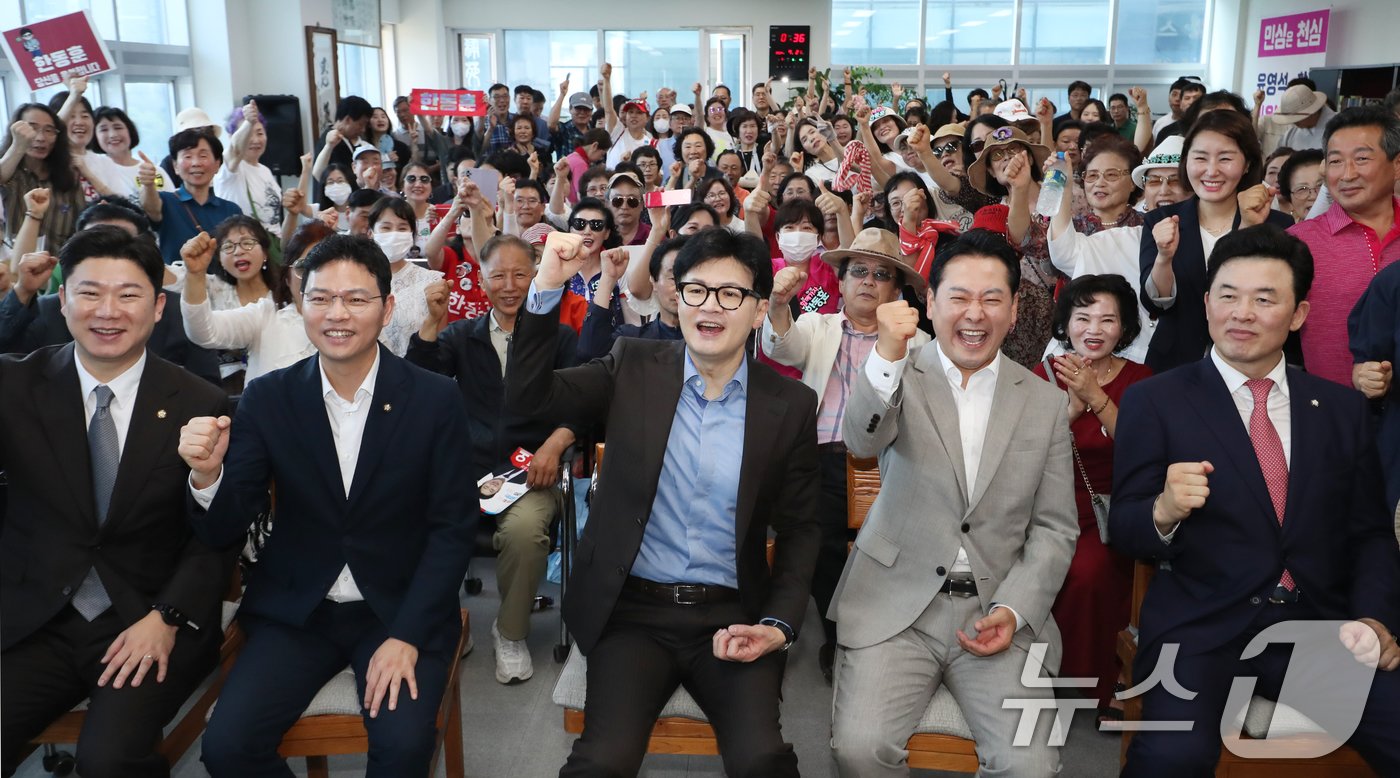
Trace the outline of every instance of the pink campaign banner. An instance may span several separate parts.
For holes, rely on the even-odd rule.
[[[31,91],[63,83],[71,76],[89,76],[112,70],[112,58],[86,11],[79,11],[3,32],[5,55]]]
[[[1325,53],[1326,48],[1330,9],[1262,19],[1258,53],[1259,57],[1289,56],[1314,53]]]

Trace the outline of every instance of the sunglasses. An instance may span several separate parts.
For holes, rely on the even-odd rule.
[[[863,265],[855,265],[848,268],[846,272],[852,277],[856,279],[863,279],[871,275],[878,282],[888,282],[894,280],[894,275],[890,270],[883,268],[872,269]]]
[[[931,151],[934,156],[938,158],[955,153],[959,150],[961,144],[957,141],[951,141],[943,145],[931,147]],[[974,147],[974,150],[980,151],[980,148]]]
[[[972,141],[968,147],[972,150],[974,154],[979,154],[985,149],[985,139],[980,139]]]
[[[422,175],[414,175],[410,174],[403,178],[404,183],[411,184],[420,183],[427,184],[432,182],[432,178],[430,176]]]
[[[613,208],[620,208],[624,207],[631,208],[638,208],[641,202],[638,196],[615,196],[611,198],[610,202]],[[595,227],[594,229],[601,229],[601,227]]]
[[[587,228],[598,233],[607,228],[607,223],[605,219],[585,219],[581,217],[575,217],[570,222],[570,226],[572,230],[581,231]]]

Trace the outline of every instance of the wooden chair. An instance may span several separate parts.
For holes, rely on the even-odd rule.
[[[224,633],[224,639],[220,647],[219,661],[213,673],[212,680],[198,695],[193,703],[168,731],[156,749],[173,766],[179,761],[204,730],[208,712],[217,698],[230,671],[237,654],[245,642],[245,634],[234,619],[241,594],[241,579],[236,565],[230,586],[224,597],[221,623]],[[76,744],[83,726],[88,702],[84,701],[71,711],[62,715],[37,736],[30,741],[30,749],[45,747],[45,770],[60,775],[69,774],[75,766],[71,754],[57,751],[56,746],[60,744]]]
[[[1353,748],[1343,746],[1326,756],[1310,759],[1290,758],[1285,755],[1245,759],[1223,747],[1215,778],[1376,778],[1376,774]],[[1274,739],[1280,742],[1280,751],[1286,753],[1286,742],[1300,742],[1325,736],[1320,730],[1308,731],[1313,725],[1287,706],[1278,706],[1265,698],[1257,696],[1250,703],[1241,732],[1241,738],[1263,738],[1272,726],[1284,726],[1297,733]],[[1139,561],[1135,566],[1129,626],[1118,634],[1117,650],[1128,688],[1133,685],[1133,662],[1136,654],[1141,608],[1148,586],[1156,571],[1156,563]],[[1134,697],[1124,701],[1124,720],[1129,722],[1142,720],[1142,698]],[[1125,728],[1122,735],[1120,762],[1125,764],[1129,745],[1135,733]]]
[[[909,768],[975,773],[979,768],[974,739],[954,700],[946,688],[940,687],[907,745]],[[847,482],[848,528],[859,531],[880,490],[880,474],[876,458],[860,458],[847,454]]]
[[[367,753],[368,737],[363,723],[362,708],[353,674],[348,668],[326,684],[313,700],[307,712],[285,733],[278,753],[286,758],[305,757],[308,778],[329,778],[328,755]],[[463,778],[465,774],[459,667],[460,658],[452,663],[437,718],[437,744],[427,776],[436,775],[437,765],[446,748],[446,775],[450,778]],[[468,609],[460,611],[462,626],[454,657],[461,658],[470,633]]]

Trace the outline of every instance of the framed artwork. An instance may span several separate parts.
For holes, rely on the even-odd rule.
[[[336,31],[332,29],[314,26],[305,26],[307,59],[311,107],[311,124],[314,138],[319,138],[334,120],[336,107],[339,99],[339,91]]]

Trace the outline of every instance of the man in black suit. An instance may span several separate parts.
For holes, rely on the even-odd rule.
[[[527,644],[535,593],[545,574],[550,546],[549,527],[561,510],[555,487],[563,453],[575,440],[575,429],[552,418],[512,414],[505,411],[504,380],[514,328],[535,271],[533,248],[516,236],[499,235],[486,242],[480,250],[481,280],[492,307],[488,315],[446,324],[450,283],[440,279],[425,290],[429,311],[419,331],[411,339],[406,357],[411,363],[456,379],[471,425],[472,456],[471,485],[491,472],[500,472],[517,447],[533,453],[526,482],[530,489],[498,516],[487,517],[495,523],[493,546],[498,553],[496,570],[501,604],[492,633],[498,683],[521,683],[532,677],[533,667]],[[576,365],[576,337],[572,328],[561,324],[556,331],[554,369]]]
[[[187,469],[176,450],[179,419],[223,412],[228,401],[221,391],[147,351],[147,341],[167,302],[159,289],[164,266],[154,244],[109,226],[79,232],[59,251],[65,282],[58,295],[73,343],[42,348],[25,357],[0,357],[0,467],[9,475],[8,507],[0,538],[0,707],[3,711],[3,772],[10,775],[28,740],[82,699],[91,698],[78,748],[78,771],[85,776],[165,776],[170,766],[155,750],[163,728],[216,662],[221,637],[219,596],[228,586],[233,554],[216,552],[192,536],[184,514]]]
[[[1148,679],[1169,645],[1178,647],[1171,675],[1192,694],[1189,700],[1160,684],[1143,693],[1143,721],[1193,721],[1189,731],[1138,731],[1129,748],[1124,776],[1214,776],[1221,746],[1220,733],[1232,679],[1257,675],[1261,694],[1277,698],[1285,673],[1307,691],[1287,702],[1320,704],[1335,720],[1335,706],[1364,701],[1365,707],[1350,742],[1381,776],[1400,775],[1400,673],[1400,651],[1391,632],[1400,624],[1400,562],[1365,400],[1360,393],[1286,366],[1282,345],[1307,319],[1314,263],[1307,245],[1272,225],[1260,225],[1226,235],[1216,244],[1206,276],[1205,313],[1213,346],[1208,356],[1133,386],[1125,394],[1119,415],[1110,533],[1115,549],[1160,563],[1143,603],[1135,678]],[[1304,662],[1286,643],[1276,643],[1243,659],[1251,639],[1280,622],[1333,621],[1319,628],[1341,636],[1340,645],[1326,642],[1346,667],[1355,666],[1346,650],[1379,668],[1363,700],[1337,699],[1342,675]],[[1320,724],[1329,720],[1316,710],[1300,709]]]
[[[758,238],[713,229],[693,236],[674,263],[684,341],[618,340],[610,354],[583,366],[551,372],[562,287],[580,268],[587,253],[579,236],[551,233],[524,313],[517,324],[505,391],[513,410],[554,418],[606,421],[607,454],[562,611],[588,661],[586,726],[560,776],[637,774],[655,718],[676,687],[683,684],[704,710],[715,731],[729,776],[797,776],[797,758],[780,733],[778,706],[785,654],[801,627],[821,536],[815,517],[818,474],[815,393],[748,357],[744,344],[765,316],[773,279],[767,248]],[[764,553],[770,525],[776,533],[774,564],[770,570]]]
[[[292,775],[276,748],[324,682],[349,665],[355,674],[369,736],[369,776],[424,775],[435,745],[435,719],[455,653],[460,626],[457,595],[471,551],[470,494],[459,482],[469,467],[470,431],[453,382],[412,366],[379,345],[376,339],[393,314],[389,262],[368,238],[333,235],[303,257],[305,327],[319,354],[249,383],[231,430],[228,417],[192,419],[181,432],[180,453],[190,465],[194,533],[213,546],[241,548],[248,526],[269,507],[269,480],[277,493],[275,527],[250,577],[238,616],[249,637],[224,688],[203,740],[202,760],[214,778]],[[214,240],[197,236],[184,252],[213,252]]]
[[[72,340],[63,316],[58,295],[40,295],[39,291],[47,287],[57,260],[46,252],[38,252],[21,258],[15,284],[0,302],[0,353],[28,353],[44,346],[65,344]],[[150,335],[147,345],[153,353],[215,384],[220,384],[217,354],[190,343],[184,330],[179,295],[165,291],[165,309]],[[96,226],[115,226],[131,234],[153,240],[148,219],[134,207],[104,200],[92,204],[80,214],[76,227],[81,231]]]

